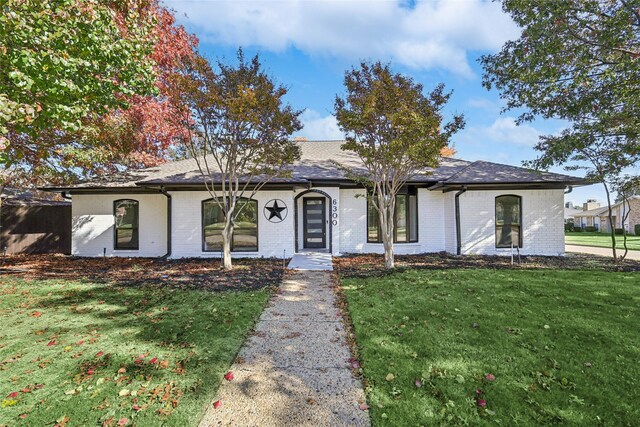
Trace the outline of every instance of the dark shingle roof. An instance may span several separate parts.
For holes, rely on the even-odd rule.
[[[488,184],[521,183],[555,183],[580,180],[577,178],[566,175],[529,169],[484,161],[476,161],[443,181],[448,184]]]
[[[528,183],[563,183],[567,182],[578,183],[581,179],[564,175],[545,172],[538,172],[523,168],[482,161],[471,162],[453,158],[442,158],[438,167],[413,177],[412,182],[448,185],[475,184]],[[280,178],[270,181],[276,183],[306,184],[316,181],[347,181],[344,172],[335,163],[354,171],[363,170],[362,162],[355,153],[342,150],[341,146],[345,141],[297,141],[302,153],[301,158],[291,166],[292,174],[291,178]],[[101,178],[82,182],[64,189],[103,189],[136,188],[147,186],[170,185],[202,185],[203,179],[194,158],[166,163],[158,166],[140,170],[125,172]],[[49,187],[48,190],[59,190],[64,188]]]

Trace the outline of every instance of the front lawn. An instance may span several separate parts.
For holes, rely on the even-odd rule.
[[[197,423],[241,345],[267,301],[269,289],[254,287],[241,290],[237,283],[228,280],[229,291],[208,291],[197,288],[216,289],[214,273],[192,286],[187,282],[172,283],[169,277],[158,277],[159,283],[141,284],[138,279],[154,273],[135,266],[128,274],[118,271],[104,272],[102,280],[33,278],[26,273],[21,277],[0,274],[0,425],[64,425],[68,426],[123,425],[158,425],[189,426]],[[85,263],[99,276],[101,260],[78,260],[79,265]],[[120,277],[124,285],[103,284],[111,277]],[[60,276],[70,272],[68,268],[59,268]],[[133,265],[146,265],[146,260],[136,260]],[[92,273],[78,269],[80,277]],[[73,262],[63,258],[62,264]]]
[[[353,324],[373,425],[399,425],[468,424],[531,425],[554,424],[583,425],[635,425],[640,417],[640,335],[638,331],[640,316],[640,277],[635,273],[617,273],[598,271],[456,269],[444,270],[408,270],[378,277],[353,274],[340,280]]]
[[[591,232],[565,232],[565,244],[587,246],[606,247],[611,248],[611,237],[609,233]],[[628,235],[627,238],[627,247],[631,250],[640,250],[640,236]],[[623,235],[616,235],[616,247],[620,249],[624,249],[623,240]]]

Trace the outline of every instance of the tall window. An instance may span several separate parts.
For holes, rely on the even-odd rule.
[[[258,251],[258,212],[257,201],[249,199],[239,199],[236,205],[236,212],[239,212],[236,218],[232,239],[231,247],[232,251]],[[222,231],[224,227],[224,215],[218,204],[215,200],[204,200],[202,206],[203,240],[203,251],[222,251],[223,246],[222,239]]]
[[[522,247],[522,214],[521,197],[513,195],[497,196],[495,200],[496,230],[495,236],[496,242],[496,248]]]
[[[415,188],[410,188],[406,194],[400,194],[396,195],[396,202],[394,220],[394,242],[399,243],[418,242],[418,222],[417,199]],[[372,243],[382,243],[382,231],[379,220],[378,212],[373,204],[372,200],[368,198],[367,205],[367,242]]]
[[[114,221],[115,225],[114,232],[114,248],[117,250],[137,250],[139,247],[139,201],[128,199],[114,201]]]

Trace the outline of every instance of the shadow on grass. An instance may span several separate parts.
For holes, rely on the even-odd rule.
[[[48,425],[67,415],[77,425],[115,424],[120,418],[128,418],[140,425],[194,425],[214,394],[224,374],[266,303],[269,291],[253,287],[234,286],[230,292],[205,292],[197,286],[181,289],[153,284],[132,286],[128,283],[116,282],[117,286],[60,280],[21,279],[12,275],[3,278],[2,320],[14,325],[0,333],[0,360],[17,353],[17,362],[4,366],[4,375],[15,378],[14,382],[0,384],[0,394],[5,395],[41,382],[45,387],[20,394],[14,403],[0,411],[0,424]]]

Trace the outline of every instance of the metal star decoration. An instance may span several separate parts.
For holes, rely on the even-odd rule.
[[[267,219],[270,221],[275,218],[277,218],[280,222],[284,219],[281,213],[287,209],[286,205],[282,206],[282,207],[278,204],[278,200],[274,200],[272,206],[268,206],[264,208],[268,211],[269,211],[269,215]]]

